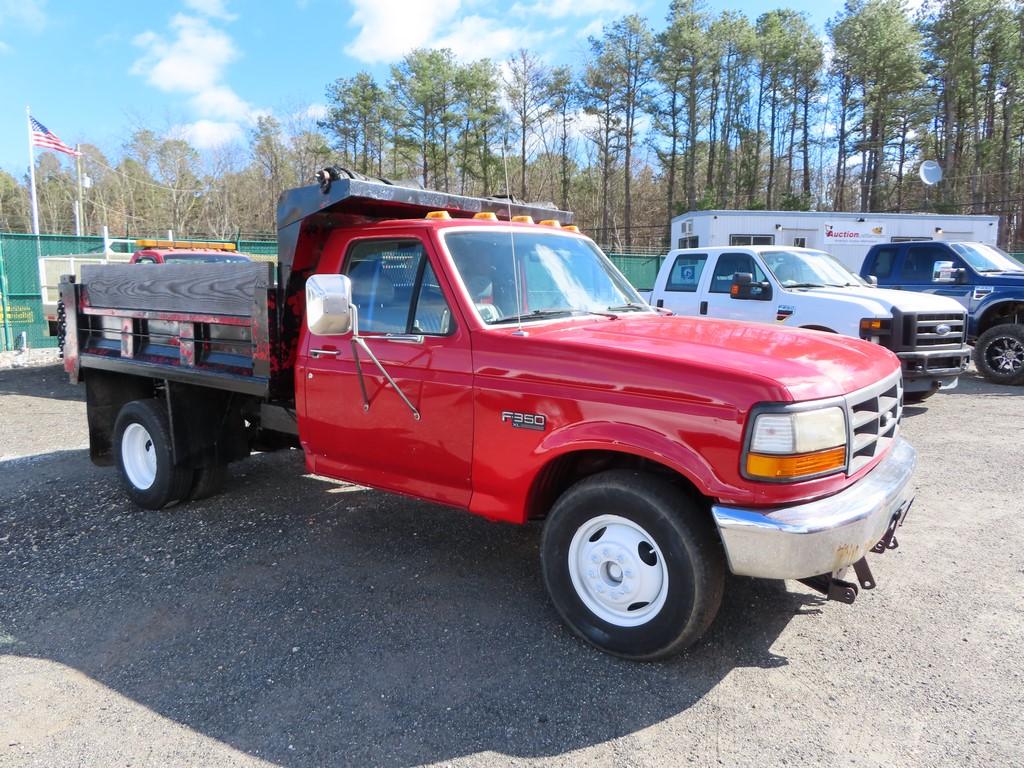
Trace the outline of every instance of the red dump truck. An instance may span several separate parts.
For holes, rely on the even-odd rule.
[[[217,492],[227,465],[257,449],[301,448],[309,472],[466,509],[494,521],[520,524],[543,518],[540,567],[553,604],[572,631],[604,651],[635,659],[661,658],[696,641],[711,624],[721,601],[726,572],[773,579],[799,579],[833,599],[849,602],[874,583],[865,555],[896,547],[895,531],[908,510],[915,451],[901,438],[902,390],[899,359],[878,345],[832,335],[706,318],[669,316],[648,306],[591,240],[574,230],[571,214],[499,198],[474,198],[406,188],[327,168],[316,185],[284,192],[279,203],[279,264],[168,264],[150,271],[127,265],[90,266],[60,284],[66,312],[65,367],[86,388],[91,458],[98,464],[115,464],[130,498],[152,510]]]

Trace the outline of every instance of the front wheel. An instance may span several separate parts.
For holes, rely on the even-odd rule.
[[[114,426],[114,452],[122,483],[131,498],[138,506],[148,509],[161,509],[186,498],[191,488],[194,472],[190,469],[174,465],[169,421],[164,407],[155,399],[131,401],[121,408]]]
[[[725,567],[722,548],[710,519],[684,492],[657,476],[626,470],[612,470],[584,479],[562,494],[546,520],[541,543],[542,572],[549,595],[565,623],[580,637],[605,652],[637,660],[650,660],[668,656],[696,642],[710,625],[719,608],[723,591]]]
[[[979,372],[990,381],[1001,384],[1014,384],[1024,382],[1024,326],[1015,324],[1002,324],[989,329],[980,336],[975,347],[975,363]]]

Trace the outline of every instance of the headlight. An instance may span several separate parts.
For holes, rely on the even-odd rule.
[[[892,324],[891,318],[862,318],[859,324],[860,338],[865,339],[891,334]]]
[[[845,412],[841,407],[831,407],[796,412],[762,413],[755,416],[750,428],[749,448],[744,462],[746,476],[752,479],[795,480],[841,471],[846,468],[846,451],[847,433]]]

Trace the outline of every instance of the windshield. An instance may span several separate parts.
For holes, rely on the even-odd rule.
[[[650,308],[597,247],[582,237],[527,231],[514,233],[515,266],[513,266],[513,232],[489,228],[470,231],[453,231],[446,233],[444,239],[460,276],[482,319],[489,325],[580,314],[604,314],[624,312],[651,312]],[[517,282],[520,286],[517,300]]]
[[[951,243],[950,247],[959,255],[977,272],[1024,272],[1024,265],[1018,262],[1003,251],[995,247],[979,243]]]
[[[762,252],[762,257],[768,268],[784,288],[800,287],[849,286],[865,286],[864,281],[829,254],[819,251],[800,251],[778,250]]]

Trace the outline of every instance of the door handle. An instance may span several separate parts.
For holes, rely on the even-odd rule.
[[[699,307],[699,315],[706,315],[708,310],[708,303],[706,300],[700,302]]]
[[[331,349],[311,349],[310,354],[314,357],[326,356],[333,357],[337,357],[339,353],[339,350]]]

